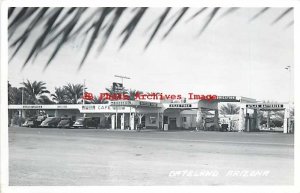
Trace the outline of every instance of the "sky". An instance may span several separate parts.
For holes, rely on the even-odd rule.
[[[199,33],[210,12],[208,10],[190,22],[185,22],[197,9],[191,10],[165,40],[160,39],[168,27],[167,23],[147,50],[143,49],[154,28],[147,29],[162,12],[164,8],[150,8],[125,47],[119,50],[120,41],[119,34],[132,15],[129,11],[121,20],[120,24],[115,30],[104,50],[100,53],[95,49],[90,54],[80,71],[77,70],[83,55],[85,46],[80,44],[82,39],[75,40],[64,46],[62,50],[45,71],[42,70],[52,51],[53,47],[51,47],[40,54],[36,60],[28,65],[22,70],[22,67],[34,38],[41,32],[38,30],[34,31],[28,42],[18,55],[8,64],[8,79],[12,86],[19,87],[23,79],[33,81],[46,81],[48,90],[54,93],[54,88],[71,83],[83,83],[84,78],[89,91],[96,95],[102,92],[114,82],[121,82],[113,75],[124,75],[131,78],[124,81],[124,87],[139,90],[146,92],[161,92],[167,94],[180,94],[187,97],[188,93],[203,94],[211,94],[231,96],[241,96],[263,100],[282,102],[287,102],[293,93],[293,84],[290,85],[289,72],[284,69],[287,65],[292,66],[291,78],[293,81],[294,51],[293,27],[285,27],[293,18],[292,11],[275,25],[270,24],[287,8],[274,8],[262,15],[254,21],[249,20],[262,8],[242,8],[231,14],[222,17],[223,10],[214,18],[206,30],[200,36]]]

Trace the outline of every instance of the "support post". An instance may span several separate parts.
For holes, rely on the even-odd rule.
[[[156,121],[158,131],[160,128],[160,126],[159,128],[160,124],[159,121],[160,123],[160,113],[158,111]]]
[[[250,130],[251,122],[250,124],[251,120],[249,113],[246,113],[245,122],[246,122],[245,126],[245,130],[243,131],[250,132]]]
[[[115,127],[117,130],[118,126],[118,114],[117,107],[116,105],[116,109],[115,120]]]
[[[124,112],[121,116],[121,130],[124,130],[125,126],[125,117]]]
[[[108,118],[112,115],[108,114],[104,114],[105,118],[104,128],[105,126],[105,129],[108,121]]]
[[[261,121],[261,117],[260,114],[259,116],[260,112],[258,109],[257,123],[257,127],[259,131],[261,128],[261,124],[260,126]]]
[[[197,110],[196,125],[196,130],[202,129],[200,130],[204,129],[203,126],[202,121],[203,123],[202,116],[202,112],[201,108],[198,108]]]
[[[258,119],[258,110],[256,109],[254,109],[253,117],[254,119],[254,124],[253,129],[255,130],[259,130],[258,124],[259,126]]]
[[[220,130],[219,119],[219,114],[218,110],[215,110],[214,120],[215,126],[217,130]]]
[[[245,129],[245,121],[244,108],[240,108],[239,115],[239,127],[238,129],[239,133],[240,131],[244,131]]]
[[[267,128],[270,129],[270,111],[267,111]]]
[[[134,122],[135,118],[135,114],[133,113],[131,114],[130,115],[130,129],[133,130],[134,130],[135,126]]]
[[[111,118],[111,129],[115,130],[113,129],[117,128],[115,126],[116,115],[112,115]]]
[[[22,126],[22,120],[21,122],[22,118],[22,110],[19,110],[18,113],[19,119],[18,126]]]
[[[284,112],[284,129],[283,133],[288,133],[288,129],[289,125],[288,126],[289,118],[289,110],[287,107]]]
[[[163,130],[164,130],[164,110],[161,115],[161,119],[160,122],[161,120],[160,124],[161,122],[160,129]]]
[[[143,114],[138,114],[139,122],[140,125],[142,122],[142,117],[145,115]]]
[[[54,117],[58,117],[58,110],[56,109],[54,113]]]

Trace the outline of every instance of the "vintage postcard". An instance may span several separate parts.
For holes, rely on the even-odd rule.
[[[164,2],[154,3],[137,1],[119,2],[21,1],[4,1],[1,5],[1,170],[1,191],[6,192],[47,192],[50,185],[56,191],[66,192],[66,187],[72,188],[68,191],[133,191],[175,191],[257,191],[259,186],[263,192],[296,192],[297,188],[296,122],[295,111],[296,87],[294,79],[297,66],[297,47],[299,10],[297,1],[274,1],[263,2],[231,1],[226,3],[218,1]]]

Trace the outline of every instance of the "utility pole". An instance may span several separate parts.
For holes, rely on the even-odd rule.
[[[22,106],[24,103],[24,87],[22,87]]]
[[[21,98],[22,102],[21,100],[22,104],[22,107],[23,109],[24,99],[24,85],[22,87],[22,100]],[[25,110],[22,109],[21,112],[21,119],[23,116],[24,112],[23,111]],[[23,82],[22,83],[24,84],[24,77],[22,80]]]
[[[86,79],[84,79],[83,88],[83,97],[82,95],[83,102],[83,106],[85,103],[85,97],[84,99],[85,93],[85,83]]]
[[[120,78],[121,78],[122,86],[122,94],[124,94],[124,90],[123,79],[129,79],[131,78],[123,75],[114,75],[115,77]],[[115,120],[116,124],[116,130],[118,126],[118,108],[116,105],[116,116]],[[124,113],[123,115],[123,120],[124,118]]]
[[[287,120],[288,125],[287,129],[287,133],[289,133],[291,128],[290,129],[291,121],[291,112],[290,114],[291,108],[291,83],[292,85],[291,76],[292,78],[291,73],[292,73],[291,69],[291,66],[289,65],[285,67],[286,71],[287,69],[289,73],[289,81],[288,85],[289,83],[288,100],[288,122]]]
[[[84,98],[85,94],[85,83],[86,79],[84,79],[83,86],[83,92],[82,101],[83,101],[82,103],[84,106],[85,102],[85,96]],[[86,117],[86,113],[84,113],[83,116]]]
[[[24,102],[24,77],[22,80],[22,84],[21,82],[22,86],[21,89],[22,87],[22,93],[21,100],[22,106]]]

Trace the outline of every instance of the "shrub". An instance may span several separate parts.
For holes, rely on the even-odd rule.
[[[15,125],[22,125],[25,121],[25,119],[21,117],[17,116],[14,116],[12,119],[12,124]]]

